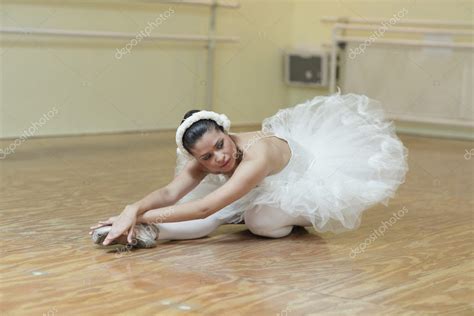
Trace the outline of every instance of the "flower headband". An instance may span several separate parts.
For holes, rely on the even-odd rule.
[[[183,138],[184,134],[189,127],[194,123],[200,120],[205,119],[210,119],[216,122],[218,125],[223,127],[224,131],[228,132],[230,128],[231,122],[225,114],[219,114],[215,112],[211,111],[202,110],[194,113],[183,121],[180,125],[177,130],[176,134],[177,154],[180,153],[188,158],[193,158],[193,156],[184,148],[183,143]]]

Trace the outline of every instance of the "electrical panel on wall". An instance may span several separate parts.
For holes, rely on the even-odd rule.
[[[320,87],[328,87],[328,65],[329,53],[323,50],[295,50],[293,51],[289,51],[285,53],[284,60],[285,72],[284,70],[285,81],[288,85],[295,86]]]

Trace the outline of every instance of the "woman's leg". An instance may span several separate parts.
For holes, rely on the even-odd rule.
[[[221,225],[227,222],[223,219],[218,219],[211,215],[206,218],[202,219],[193,220],[177,222],[160,223],[152,224],[158,227],[159,231],[158,240],[176,240],[191,239],[200,238],[208,235],[216,229]]]
[[[251,232],[257,235],[274,238],[278,238],[286,236],[292,231],[294,225],[301,226],[312,226],[312,224],[309,220],[302,216],[295,217],[286,213],[280,209],[271,207],[266,205],[257,205],[255,207],[245,211],[244,216],[245,223]]]
[[[223,224],[226,223],[226,219],[219,219],[212,215],[204,219],[193,220],[177,222],[144,224],[140,223],[135,226],[134,231],[135,242],[132,244],[136,247],[141,248],[150,248],[156,246],[156,240],[170,240],[193,239],[200,238],[206,236]],[[102,244],[102,243],[110,231],[112,226],[108,225],[95,229],[91,236],[93,241],[97,244]],[[127,237],[127,233],[116,238],[112,244],[128,244]]]

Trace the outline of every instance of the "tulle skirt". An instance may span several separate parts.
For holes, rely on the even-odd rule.
[[[393,122],[386,120],[380,103],[363,95],[338,93],[328,96],[319,96],[298,105],[280,110],[272,116],[264,119],[262,123],[262,133],[274,135],[287,141],[292,153],[290,160],[284,169],[278,173],[265,178],[260,185],[238,200],[212,215],[231,223],[240,222],[246,210],[260,204],[272,206],[292,216],[304,216],[311,222],[316,231],[323,232],[330,231],[338,233],[359,228],[363,211],[379,203],[388,206],[388,201],[395,196],[398,186],[404,182],[408,167],[407,161],[408,151],[395,134]],[[208,175],[197,187],[177,203],[181,203],[205,196],[226,182],[227,178],[222,175]],[[176,173],[180,171],[186,162],[186,158],[178,155]]]

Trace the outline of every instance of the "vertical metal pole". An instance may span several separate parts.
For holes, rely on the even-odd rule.
[[[214,36],[215,36],[217,5],[217,0],[214,0],[210,8],[210,20],[209,27],[208,36],[213,38],[208,40],[207,55],[207,64],[206,83],[205,81],[206,87],[206,109],[213,111],[213,89],[214,67],[214,63],[215,41]]]
[[[336,38],[337,36],[337,28],[336,26],[333,30],[332,35],[332,48],[331,52],[330,71],[330,94],[335,93],[336,87],[336,74],[337,60],[337,56],[338,42]]]

